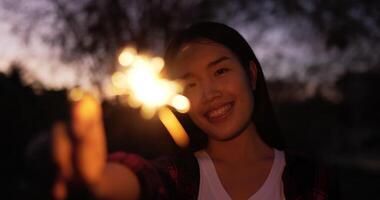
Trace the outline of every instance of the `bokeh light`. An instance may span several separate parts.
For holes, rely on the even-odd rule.
[[[143,117],[148,119],[153,117],[157,109],[164,106],[169,105],[173,107],[179,112],[184,113],[188,111],[190,104],[186,97],[178,94],[182,91],[181,85],[174,81],[162,78],[160,74],[165,64],[163,59],[160,57],[152,57],[145,55],[139,55],[135,49],[131,47],[126,47],[119,56],[119,64],[124,67],[114,73],[111,78],[112,85],[115,89],[110,90],[118,93],[113,95],[124,95],[127,100],[123,99],[124,102],[128,102],[128,105],[134,108],[139,108]]]
[[[158,117],[171,135],[176,144],[181,147],[185,147],[189,144],[189,139],[184,129],[174,114],[167,106],[171,106],[179,112],[184,113],[188,112],[190,105],[189,100],[184,96],[180,94],[183,90],[182,86],[178,83],[161,77],[161,72],[165,65],[164,60],[160,57],[152,57],[145,55],[139,55],[135,49],[127,46],[118,57],[119,63],[122,67],[111,76],[111,81],[112,85],[108,91],[114,92],[111,96],[117,96],[120,101],[123,105],[127,105],[133,108],[139,108],[142,117],[146,119],[152,118],[158,110]]]
[[[172,100],[170,103],[171,106],[175,108],[178,112],[183,113],[189,112],[188,111],[190,107],[190,103],[188,99],[185,96],[181,95],[176,95]]]
[[[164,60],[160,57],[154,57],[151,61],[152,67],[153,67],[155,71],[159,72],[163,69],[164,65]]]
[[[84,91],[78,88],[74,88],[70,90],[68,96],[71,101],[78,101],[83,98],[84,94]]]
[[[137,50],[132,47],[127,47],[122,51],[118,57],[119,64],[125,67],[127,67],[131,65],[134,62]]]
[[[161,121],[167,129],[171,135],[173,139],[177,145],[183,148],[186,147],[189,143],[189,138],[184,129],[180,123],[171,110],[166,107],[164,107],[160,109],[158,114]]]

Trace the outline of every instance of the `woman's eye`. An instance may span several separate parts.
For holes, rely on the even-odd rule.
[[[219,68],[221,69],[217,69],[215,73],[215,75],[221,75],[229,71],[229,69],[225,68]]]

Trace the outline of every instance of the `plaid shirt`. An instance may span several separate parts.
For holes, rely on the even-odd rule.
[[[142,188],[142,199],[160,199],[158,200],[170,199],[196,200],[198,196],[199,183],[200,179],[198,162],[193,154],[182,154],[173,158],[167,157],[163,157],[150,161],[146,160],[135,154],[130,154],[122,152],[117,152],[110,155],[109,160],[121,163],[129,168],[137,174]],[[285,154],[286,160],[286,165],[283,174],[284,193],[287,200],[326,200],[339,199],[338,195],[336,182],[329,173],[327,169],[319,166],[309,159],[298,157],[286,152]]]

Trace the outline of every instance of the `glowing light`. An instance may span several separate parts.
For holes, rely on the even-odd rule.
[[[151,61],[152,66],[156,72],[160,72],[163,68],[165,64],[163,59],[160,57],[154,57]]]
[[[118,60],[121,65],[125,67],[130,66],[134,61],[136,57],[136,49],[135,49],[131,47],[128,47],[124,49],[120,55],[119,54]]]
[[[136,97],[132,95],[128,97],[127,101],[128,105],[132,107],[133,108],[139,108],[141,106],[141,102],[137,99],[136,98]]]
[[[149,118],[153,117],[156,110],[160,107],[167,105],[170,101],[177,93],[181,89],[179,85],[175,82],[164,79],[160,77],[158,68],[162,68],[164,64],[162,58],[157,57],[153,59],[149,59],[149,58],[145,56],[137,57],[133,65],[123,72],[116,72],[112,77],[112,82],[115,87],[124,89],[128,97],[128,104],[132,107],[136,108],[141,106],[141,113],[144,118]],[[155,68],[152,64],[153,60],[155,60]]]
[[[71,101],[78,101],[82,99],[84,95],[84,91],[78,88],[73,88],[75,89],[71,89],[69,92],[68,96]]]
[[[171,110],[166,107],[162,107],[158,112],[159,118],[168,131],[171,135],[176,144],[181,147],[184,148],[189,144],[189,138],[186,132],[178,120],[172,112]]]
[[[107,85],[106,86],[104,92],[105,92],[107,97],[112,97],[119,96],[125,94],[125,88],[124,90],[118,87],[116,87],[111,84]]]
[[[78,121],[78,124],[84,124],[80,122],[79,121],[87,122],[93,122],[95,118],[96,120],[96,116],[100,116],[101,111],[97,101],[95,98],[89,95],[83,95],[83,96],[80,101],[76,102],[73,107],[73,111],[72,112],[74,121]]]
[[[136,54],[136,49],[126,48],[119,56],[119,63],[125,67],[114,73],[111,78],[112,86],[116,89],[108,91],[113,91],[119,95],[119,99],[122,104],[127,104],[134,108],[140,108],[140,112],[143,118],[149,119],[153,117],[158,109],[159,118],[171,135],[176,143],[181,147],[185,147],[189,144],[189,139],[185,131],[173,113],[165,106],[170,105],[179,112],[184,113],[188,111],[190,107],[189,99],[179,94],[183,89],[179,83],[165,79],[160,76],[160,73],[165,65],[164,60],[160,57],[156,57],[152,58],[146,55],[140,55]]]
[[[114,86],[119,89],[128,89],[128,84],[126,75],[122,72],[116,72],[112,75],[111,79]]]
[[[150,67],[148,59],[147,57],[142,55],[143,56],[138,56],[135,60],[134,64],[133,62],[133,67],[136,68],[151,68],[151,65]]]
[[[146,105],[142,107],[140,111],[141,114],[143,118],[147,119],[151,119],[154,115],[156,110],[154,107],[151,107]]]
[[[150,107],[154,107],[161,106],[165,104],[165,96],[167,92],[162,86],[162,84],[158,77],[154,74],[152,70],[142,65],[142,66],[133,68],[127,73],[128,79],[128,84],[131,90],[131,96],[133,96],[143,104]]]
[[[170,103],[170,105],[174,107],[177,111],[181,113],[185,113],[189,111],[190,107],[190,103],[188,99],[185,96],[181,95],[178,95],[174,96]]]

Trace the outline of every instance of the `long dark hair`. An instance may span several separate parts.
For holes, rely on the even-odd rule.
[[[249,72],[250,62],[253,61],[257,68],[257,78],[255,91],[253,91],[255,104],[252,119],[256,126],[259,135],[265,143],[272,147],[279,149],[285,149],[285,142],[277,121],[268,92],[263,72],[262,71],[261,66],[249,44],[247,42],[236,30],[224,24],[213,22],[203,22],[192,25],[188,28],[181,31],[170,42],[166,51],[164,58],[169,75],[170,75],[170,68],[173,67],[174,61],[180,48],[185,44],[194,41],[202,39],[207,39],[223,45],[235,54],[246,71]],[[191,145],[194,149],[201,148],[206,144],[204,140],[205,136],[194,135],[194,130],[189,131],[191,140],[192,140]]]

